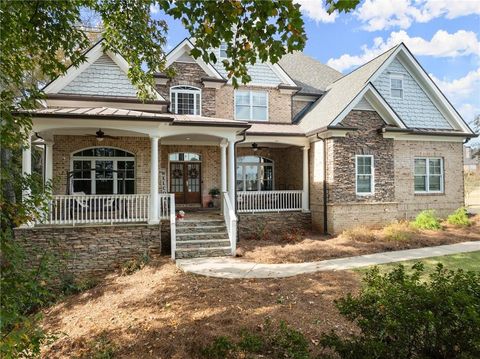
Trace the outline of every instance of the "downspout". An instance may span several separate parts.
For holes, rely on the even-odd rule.
[[[234,166],[235,164],[234,175],[235,178],[234,183],[234,211],[237,218],[237,230],[236,232],[237,236],[236,240],[238,244],[239,240],[239,229],[238,231],[240,219],[237,210],[238,210],[237,205],[237,195],[236,197],[237,189],[237,172],[236,168],[237,158],[237,144],[240,143],[245,142],[246,138],[246,133],[247,129],[244,129],[241,134],[244,137],[234,143]]]
[[[327,225],[328,221],[327,206],[328,195],[327,194],[327,156],[326,139],[319,137],[319,133],[316,134],[318,140],[319,138],[323,143],[323,171],[324,175],[323,186],[323,215],[324,229],[323,233],[326,235],[328,234],[328,230]]]

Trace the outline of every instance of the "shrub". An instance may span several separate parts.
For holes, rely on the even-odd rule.
[[[121,269],[121,275],[124,276],[130,275],[144,268],[145,266],[149,261],[149,259],[147,255],[143,255],[143,256],[129,260],[123,264],[122,268]]]
[[[301,332],[288,326],[287,322],[281,321],[278,325],[273,326],[271,321],[267,319],[264,326],[264,330],[259,333],[252,333],[244,328],[240,333],[240,342],[234,343],[231,338],[223,336],[218,337],[201,351],[202,355],[207,358],[250,357],[244,354],[256,354],[260,357],[284,358],[297,359],[309,359],[308,346],[308,341]]]
[[[462,207],[458,209],[454,212],[454,213],[448,216],[447,221],[449,224],[462,227],[470,226],[472,223],[468,217],[468,216],[466,208]]]
[[[409,241],[412,237],[413,231],[408,222],[402,221],[397,221],[399,222],[394,222],[390,224],[383,229],[384,238],[388,241]]]
[[[294,227],[284,233],[282,237],[283,241],[290,242],[296,242],[301,241],[304,237],[306,233],[303,229],[296,227]]]
[[[412,226],[415,228],[429,230],[437,230],[441,229],[441,225],[439,220],[434,210],[424,210],[417,215],[415,219],[412,223]]]
[[[377,267],[367,272],[364,278],[365,285],[359,294],[355,297],[350,294],[346,297],[336,301],[336,305],[342,315],[359,326],[360,333],[347,338],[340,336],[334,332],[322,335],[321,344],[336,351],[342,358],[468,358],[480,357],[480,273],[459,271],[447,271],[440,263],[435,272],[430,275],[428,280],[422,281],[421,276],[424,270],[422,263],[418,263],[413,266],[413,274],[407,274],[404,267],[400,265],[390,272],[382,275]]]
[[[373,242],[377,240],[377,236],[376,236],[375,232],[368,228],[363,226],[359,226],[361,227],[355,227],[351,229],[346,230],[342,232],[342,236],[347,239],[352,241],[367,242]]]

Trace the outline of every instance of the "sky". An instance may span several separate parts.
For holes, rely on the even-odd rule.
[[[476,115],[480,113],[480,0],[362,0],[356,10],[347,14],[334,13],[330,15],[325,11],[324,0],[295,0],[301,7],[308,39],[304,52],[308,55],[342,72],[347,73],[385,51],[401,42],[405,43],[433,79],[467,122],[471,123]],[[168,48],[172,48],[188,34],[179,22],[168,19],[169,28],[168,39]]]

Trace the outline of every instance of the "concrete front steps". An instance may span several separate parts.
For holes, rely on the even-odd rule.
[[[227,256],[231,254],[230,242],[228,238],[227,228],[223,219],[214,219],[208,218],[177,220],[176,225],[176,245],[175,258],[179,259],[186,258],[210,257]]]

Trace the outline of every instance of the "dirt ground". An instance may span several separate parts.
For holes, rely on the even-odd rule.
[[[242,328],[260,331],[267,316],[274,322],[284,320],[303,333],[310,342],[311,351],[314,357],[322,352],[317,341],[321,333],[333,329],[346,336],[355,329],[340,316],[333,304],[333,300],[358,289],[359,279],[357,274],[350,272],[326,272],[283,279],[247,280],[233,280],[209,278],[184,273],[179,270],[166,258],[129,276],[112,275],[95,288],[69,298],[45,311],[43,325],[45,329],[58,334],[58,340],[43,349],[43,358],[94,357],[94,348],[106,342],[114,348],[114,358],[199,358],[200,349],[220,335],[237,336]]]
[[[400,241],[386,240],[382,230],[363,229],[376,238],[368,240],[364,238],[355,239],[342,234],[334,237],[315,234],[307,234],[298,240],[291,242],[279,237],[270,238],[266,240],[241,240],[238,246],[241,252],[243,260],[261,263],[287,263],[315,261],[381,252],[457,243],[465,241],[475,241],[480,240],[480,214],[472,218],[473,225],[466,228],[459,228],[449,225],[445,225],[442,231],[420,231],[413,233],[409,240]]]

